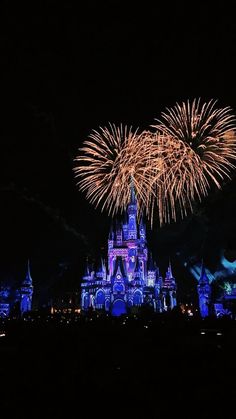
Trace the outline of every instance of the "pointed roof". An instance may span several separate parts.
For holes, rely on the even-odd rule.
[[[85,278],[86,276],[90,276],[90,268],[88,260],[88,256],[86,259],[86,261],[84,273]]]
[[[106,265],[104,260],[101,256],[100,261],[100,262],[98,266],[97,272],[106,273]]]
[[[170,258],[169,259],[169,263],[167,272],[169,277],[169,278],[173,278],[172,272],[172,268]]]
[[[130,203],[132,204],[136,204],[136,199],[135,190],[133,185],[131,185],[131,196]]]
[[[144,230],[146,230],[146,226],[143,219],[143,217],[141,214],[139,225],[141,230],[142,227]]]
[[[126,273],[126,268],[121,256],[119,256],[116,258],[115,265],[113,275],[114,276],[116,276],[117,273],[120,273],[123,278],[127,276]]]
[[[32,285],[32,279],[30,271],[30,262],[28,258],[27,267],[26,276],[24,280],[23,281],[23,285],[28,285],[28,286]]]
[[[205,268],[204,263],[202,258],[201,271],[201,272],[199,280],[200,283],[209,283],[209,279],[206,273],[206,272]]]
[[[102,270],[105,274],[106,272],[106,264],[104,259],[102,257]]]
[[[156,269],[155,263],[154,263],[152,255],[152,252],[149,253],[148,262],[148,270],[151,271],[155,271]]]
[[[122,221],[123,225],[127,225],[128,223],[128,217],[126,212],[123,213]]]
[[[114,224],[112,221],[110,228],[109,235],[108,239],[109,237],[109,240],[114,240]]]
[[[135,205],[137,202],[136,198],[135,189],[133,178],[133,176],[131,176],[130,181],[130,205]]]

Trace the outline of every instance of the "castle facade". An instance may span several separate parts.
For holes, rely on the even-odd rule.
[[[0,284],[0,318],[10,317],[9,316],[14,313],[20,316],[25,312],[30,311],[32,307],[32,301],[33,291],[32,278],[31,278],[29,262],[28,263],[26,275],[21,284],[16,287],[13,285],[4,284]]]
[[[117,222],[111,229],[108,240],[108,253],[107,262],[102,261],[100,267],[96,272],[87,265],[85,274],[82,279],[81,288],[81,308],[85,311],[91,308],[108,312],[115,316],[117,316],[134,311],[144,305],[152,307],[153,311],[158,312],[162,312],[170,310],[176,305],[176,281],[172,274],[171,264],[169,264],[164,280],[160,275],[159,270],[152,258],[147,246],[146,233],[146,229],[143,220],[138,224],[137,213],[137,203],[133,187],[131,187],[131,196],[124,222]]]

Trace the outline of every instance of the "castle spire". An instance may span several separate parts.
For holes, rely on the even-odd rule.
[[[32,279],[30,271],[30,262],[28,258],[27,265],[27,269],[25,279],[23,281],[23,285],[27,285],[31,286],[32,284]]]
[[[88,255],[86,258],[85,269],[84,273],[84,277],[89,277],[90,275],[90,270],[89,266]]]
[[[173,278],[172,271],[171,261],[169,257],[169,259],[168,272],[169,278]]]
[[[209,283],[209,279],[206,272],[205,267],[203,260],[202,258],[201,268],[201,272],[199,280],[199,283],[207,283],[207,284]]]
[[[155,268],[153,259],[152,252],[149,253],[148,264],[148,270],[151,271],[155,271]]]
[[[110,228],[108,239],[110,240],[114,240],[114,224],[112,221]]]
[[[210,314],[211,296],[211,287],[210,285],[208,276],[207,276],[204,264],[202,259],[201,272],[198,285],[197,287],[198,289],[199,304],[200,314],[202,318],[206,317]]]
[[[128,211],[128,239],[137,239],[137,202],[135,194],[135,190],[132,177],[131,176],[130,189],[130,204],[129,202],[127,213]]]
[[[21,313],[23,313],[31,310],[32,302],[33,288],[31,275],[30,270],[30,264],[29,259],[28,259],[26,276],[22,283],[21,290],[21,294],[20,309]]]
[[[145,226],[142,215],[141,217],[139,227],[139,236],[141,240],[145,241],[146,239],[146,230]]]
[[[130,204],[131,204],[135,205],[137,202],[135,193],[135,189],[134,185],[133,176],[131,176],[130,189]]]

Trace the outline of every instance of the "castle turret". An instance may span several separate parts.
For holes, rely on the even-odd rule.
[[[22,283],[21,289],[20,290],[21,294],[20,309],[21,313],[23,313],[31,310],[32,306],[32,302],[33,290],[32,280],[30,270],[30,264],[28,259],[27,271],[26,276]]]
[[[84,273],[83,278],[83,280],[88,281],[91,279],[91,270],[92,270],[89,264],[88,258],[87,257],[86,261]]]
[[[113,248],[115,235],[114,232],[114,226],[112,222],[110,229],[108,240],[108,248]]]
[[[106,279],[106,267],[105,262],[101,257],[100,265],[96,273],[96,277],[100,279],[105,281]]]
[[[139,236],[141,241],[144,242],[146,241],[146,228],[142,218],[141,219],[139,226]]]
[[[132,239],[136,240],[137,238],[137,202],[135,194],[135,192],[133,184],[131,184],[131,188],[130,195],[131,193],[130,203],[128,206],[127,212],[128,214],[128,239]]]
[[[149,287],[154,287],[156,279],[156,272],[157,268],[154,262],[152,256],[152,254],[151,251],[148,259],[147,268],[148,269],[147,274],[147,281],[146,285]]]
[[[140,259],[136,258],[136,262],[134,272],[134,278],[137,284],[138,281],[141,285],[141,270],[139,260]]]
[[[172,309],[177,305],[176,296],[176,290],[177,288],[175,278],[173,277],[171,263],[169,260],[169,263],[165,278],[163,285],[164,306],[164,310]]]
[[[138,210],[138,205],[133,180],[131,179],[129,204],[126,211],[123,216],[114,221],[109,234],[108,243],[108,252],[107,269],[104,261],[102,261],[95,273],[90,266],[86,273],[81,284],[81,306],[83,310],[88,311],[91,306],[98,310],[103,309],[115,316],[119,316],[131,311],[137,312],[138,308],[143,304],[148,305],[156,312],[161,312],[173,308],[176,304],[176,286],[170,263],[164,281],[159,274],[159,270],[148,249],[145,224],[143,218],[139,221],[137,216]]]
[[[201,272],[198,287],[199,304],[199,308],[201,317],[206,317],[210,314],[209,311],[211,295],[211,287],[210,285],[208,276],[207,276],[204,264],[202,261]]]
[[[120,246],[122,245],[123,237],[122,223],[119,221],[117,221],[116,224],[116,245]]]

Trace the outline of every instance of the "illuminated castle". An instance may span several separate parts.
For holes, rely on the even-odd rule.
[[[198,286],[199,308],[201,317],[207,317],[210,313],[211,293],[211,288],[209,279],[206,273],[205,268],[203,262],[202,263],[201,272],[199,281]]]
[[[131,196],[124,223],[117,222],[111,229],[108,241],[108,257],[107,266],[103,260],[97,273],[87,266],[86,270],[81,286],[81,306],[84,311],[90,308],[104,310],[116,316],[132,311],[143,305],[151,306],[155,312],[161,312],[169,310],[176,306],[176,283],[173,276],[170,263],[164,280],[159,274],[159,270],[148,251],[146,239],[146,229],[142,220],[138,225],[137,216],[137,203],[133,187],[131,187]]]
[[[8,284],[0,285],[0,317],[7,317],[11,314],[21,315],[23,313],[31,310],[32,302],[33,291],[32,280],[30,271],[29,261],[28,264],[26,275],[20,286],[17,287],[11,286]]]
[[[199,309],[201,317],[204,318],[211,315],[215,315],[219,317],[226,315],[230,315],[232,318],[232,315],[236,316],[236,284],[231,282],[225,281],[223,286],[221,287],[223,290],[216,300],[212,298],[212,283],[210,280],[209,275],[207,275],[203,262],[202,261],[201,272],[197,288],[198,292],[199,304]]]

